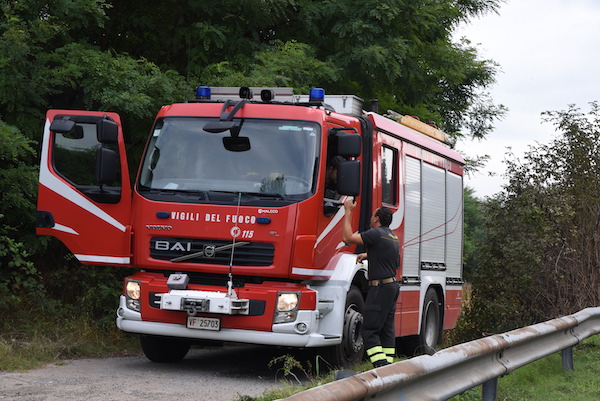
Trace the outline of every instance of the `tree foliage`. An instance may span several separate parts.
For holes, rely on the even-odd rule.
[[[0,175],[0,188],[3,202],[0,206],[0,290],[19,292],[31,289],[42,279],[51,293],[52,265],[59,265],[69,271],[77,269],[65,251],[47,238],[34,237],[34,226],[37,166],[36,152],[47,108],[117,111],[122,116],[130,166],[135,169],[155,114],[162,105],[191,98],[193,87],[199,84],[231,86],[291,86],[304,93],[309,87],[322,86],[330,93],[356,94],[367,100],[379,98],[382,111],[389,108],[405,114],[419,115],[425,121],[434,121],[450,134],[484,137],[504,109],[481,94],[494,80],[496,66],[492,61],[479,59],[477,52],[466,40],[454,44],[451,36],[457,24],[484,13],[496,11],[501,0],[235,0],[170,0],[142,3],[131,0],[4,0],[0,6],[0,156],[3,166]]]
[[[86,32],[87,41],[98,45],[104,50],[117,49],[136,57],[143,57],[164,68],[176,70],[191,81],[211,85],[226,83],[257,85],[285,84],[300,88],[320,85],[330,92],[356,94],[366,99],[379,98],[382,108],[420,116],[426,121],[433,121],[450,134],[483,137],[490,131],[492,123],[503,115],[504,108],[493,103],[482,91],[494,82],[497,65],[489,60],[480,60],[475,49],[465,40],[455,44],[450,38],[458,24],[478,15],[497,11],[500,0],[366,0],[316,0],[166,1],[143,5],[133,0],[119,0],[106,10],[107,20],[104,26]]]
[[[478,245],[484,241],[482,226],[483,226],[482,207],[481,201],[475,197],[475,193],[474,188],[464,187],[464,221],[463,228],[464,232],[463,243],[463,275],[466,282],[472,282],[472,278],[473,274],[478,267],[477,255],[479,250]]]
[[[0,161],[2,167],[0,171],[0,192],[2,196],[2,202],[0,202],[0,212],[2,224],[19,233],[21,237],[26,237],[35,220],[35,210],[37,183],[37,167],[32,163],[36,163],[35,152],[32,146],[32,141],[28,139],[16,128],[0,121]],[[36,241],[29,238],[28,245],[32,245]]]
[[[555,125],[559,136],[549,143],[532,146],[521,160],[514,157],[508,160],[506,176],[509,181],[502,193],[484,203],[484,240],[480,245],[478,267],[473,278],[474,306],[469,312],[471,321],[478,322],[475,335],[482,332],[499,332],[568,314],[600,304],[600,240],[598,228],[600,223],[600,106],[594,101],[588,113],[570,105],[567,111],[545,112],[545,120]]]
[[[0,205],[0,299],[11,299],[25,292],[40,289],[39,272],[29,258],[31,254],[42,247],[43,240],[40,240],[33,235],[32,229],[35,219],[35,193],[37,181],[37,169],[32,163],[34,152],[30,142],[17,129],[0,121],[0,163],[2,167],[0,171],[0,191],[2,198]]]
[[[321,86],[330,92],[357,94],[365,99],[378,98],[382,109],[393,109],[404,114],[419,115],[424,121],[433,122],[453,136],[465,134],[482,138],[489,132],[494,121],[503,115],[504,107],[493,104],[483,91],[494,82],[496,64],[489,60],[480,60],[475,49],[465,40],[454,44],[452,34],[459,23],[481,14],[496,11],[501,0],[371,0],[358,2],[354,0],[327,0],[167,1],[144,4],[131,0],[55,1],[15,0],[1,4],[0,38],[0,119],[15,125],[29,135],[37,130],[47,107],[114,109],[122,113],[130,127],[130,143],[141,143],[152,116],[160,105],[185,98],[195,84],[222,85],[287,85],[303,91],[310,86]]]

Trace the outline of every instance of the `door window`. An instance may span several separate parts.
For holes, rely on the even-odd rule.
[[[70,132],[55,132],[53,146],[52,159],[54,170],[78,190],[93,200],[103,203],[115,203],[119,201],[121,192],[121,174],[117,143],[101,143],[98,139],[98,127],[97,122],[103,119],[98,117],[90,117],[68,116],[71,120],[76,122]],[[112,166],[108,175],[106,167],[107,163]]]
[[[386,146],[382,147],[381,171],[382,201],[384,204],[395,205],[397,202],[397,167],[398,159],[396,150]]]

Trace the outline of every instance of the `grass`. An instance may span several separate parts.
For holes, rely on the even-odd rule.
[[[282,378],[280,381],[280,386],[266,391],[261,395],[256,397],[246,396],[241,396],[234,401],[271,401],[286,398],[296,393],[334,381],[334,371],[325,363],[321,363],[319,368],[319,361],[323,359],[317,355],[315,358],[315,363],[307,362],[304,366],[291,355],[286,355],[273,359],[269,365],[277,366],[281,364]],[[365,361],[351,368],[354,372],[363,372],[373,368],[370,362]]]
[[[50,315],[46,315],[39,311],[21,311],[21,313],[12,313],[0,322],[0,371],[22,371],[43,366],[49,363],[60,364],[64,359],[118,356],[133,354],[139,354],[139,344],[136,336],[128,335],[118,330],[114,325],[108,326],[91,318],[79,317],[65,317],[57,318]]]
[[[499,380],[498,396],[497,401],[579,401],[600,400],[600,334],[585,340],[574,348],[574,362],[575,370],[568,372],[563,371],[560,353],[551,355],[514,371]],[[245,396],[235,401],[271,401],[288,397],[301,391],[333,381],[333,372],[327,372],[313,377],[304,370],[307,380],[298,385],[297,375],[283,375],[288,379],[295,379],[282,381],[279,388],[268,391],[256,398]],[[477,401],[482,399],[481,386],[477,386],[463,394],[452,398],[451,401]],[[369,363],[365,362],[352,369],[358,372],[368,371],[372,368]],[[286,365],[298,367],[298,362],[287,360]]]
[[[563,371],[560,353],[554,354],[522,367],[499,379],[498,384],[498,401],[577,401],[600,400],[600,334],[585,340],[574,348],[574,371]],[[461,395],[453,397],[451,401],[469,401],[481,400],[481,385]]]

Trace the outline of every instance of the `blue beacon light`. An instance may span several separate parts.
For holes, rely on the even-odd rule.
[[[196,98],[198,99],[202,99],[209,100],[211,97],[211,91],[210,87],[204,86],[198,86],[196,89]]]
[[[320,102],[324,101],[325,92],[324,89],[320,88],[311,88],[309,94],[309,101],[312,102]]]

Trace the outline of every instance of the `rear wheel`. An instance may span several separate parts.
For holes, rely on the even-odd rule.
[[[436,352],[435,348],[440,343],[441,323],[441,317],[439,297],[434,289],[429,289],[426,294],[424,299],[422,316],[420,334],[413,336],[406,337],[402,339],[402,350],[405,355],[410,356],[425,354],[432,354]]]
[[[364,300],[361,291],[353,285],[348,292],[346,300],[344,322],[342,337],[342,342],[338,345],[328,348],[326,353],[326,357],[328,361],[337,367],[350,367],[361,361],[364,355],[364,344],[361,331],[363,323]]]
[[[192,345],[188,341],[181,339],[145,335],[141,335],[140,338],[141,347],[146,357],[153,362],[160,362],[165,363],[172,362],[176,362],[184,358]]]

